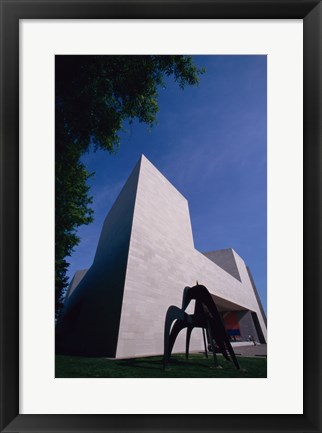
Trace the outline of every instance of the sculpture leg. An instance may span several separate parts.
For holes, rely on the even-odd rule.
[[[238,371],[240,368],[238,361],[233,349],[229,340],[227,336],[225,340],[226,347],[235,366]]]
[[[186,359],[188,359],[189,355],[190,338],[191,337],[192,329],[194,329],[190,326],[187,327],[186,342]]]
[[[241,369],[240,368],[239,364],[232,347],[228,336],[223,324],[221,322],[217,322],[215,326],[211,327],[212,332],[215,337],[215,339],[224,358],[230,361],[232,360],[236,368],[237,369]]]
[[[217,369],[219,367],[218,358],[217,360],[216,350],[213,338],[211,341],[212,350],[213,354],[214,365]]]
[[[219,365],[216,353],[215,342],[212,331],[211,326],[209,326],[208,329],[209,334],[210,338],[210,342],[212,349],[214,364],[215,368],[218,368],[219,366]]]
[[[219,346],[222,353],[225,358],[230,361],[232,360],[237,370],[241,369],[240,368],[239,364],[233,349],[230,342],[227,332],[222,321],[216,325],[218,326],[217,327],[216,332],[219,333],[219,339],[221,344]]]
[[[167,311],[166,315],[164,331],[164,347],[163,368],[165,369],[168,363],[175,339],[173,340],[174,335],[171,337],[170,330],[173,322],[178,319],[182,321],[185,319],[185,313],[179,308],[174,306],[170,306]],[[170,339],[171,338],[171,342]]]
[[[176,320],[171,330],[170,336],[169,339],[169,355],[168,360],[169,360],[171,355],[174,344],[179,333],[179,332],[187,326],[187,324],[183,321],[179,319],[177,320]]]
[[[207,344],[206,343],[205,330],[206,329],[202,328],[203,339],[204,343],[205,353],[206,358],[208,358]]]

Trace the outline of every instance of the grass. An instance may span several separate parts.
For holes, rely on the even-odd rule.
[[[267,377],[267,362],[266,358],[254,357],[237,357],[242,370],[236,370],[232,362],[228,362],[221,355],[217,356],[222,369],[214,369],[212,357],[205,358],[204,354],[191,354],[188,361],[184,355],[172,355],[168,370],[163,371],[162,366],[162,356],[129,359],[123,360],[112,360],[104,358],[90,358],[71,356],[56,356],[56,378],[263,378]]]

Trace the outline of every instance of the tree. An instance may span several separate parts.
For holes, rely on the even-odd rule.
[[[155,123],[158,110],[158,87],[165,87],[164,78],[172,75],[180,87],[197,84],[199,76],[203,71],[195,66],[190,56],[155,56],[151,55],[137,56],[124,56],[56,56],[55,69],[55,156],[56,160],[55,189],[56,200],[55,209],[56,227],[55,266],[56,312],[62,307],[62,294],[67,284],[66,272],[69,265],[65,258],[70,256],[74,248],[79,242],[76,231],[80,225],[90,223],[93,219],[93,212],[89,206],[92,201],[88,194],[87,180],[91,175],[80,161],[81,156],[93,145],[95,149],[104,149],[110,152],[115,152],[120,144],[119,134],[125,121],[132,122],[135,118],[151,127]]]

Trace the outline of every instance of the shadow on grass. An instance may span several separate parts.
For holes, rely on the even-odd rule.
[[[125,360],[119,361],[115,361],[118,366],[124,367],[137,368],[150,369],[154,370],[158,368],[163,371],[163,362],[162,358],[160,359],[149,359],[151,358],[141,359],[132,358]],[[171,358],[170,366],[182,368],[189,368],[193,367],[195,368],[199,367],[208,369],[210,367],[204,364],[184,359],[184,360],[173,358]]]
[[[136,358],[121,360],[114,360],[103,358],[90,358],[71,356],[56,356],[56,366],[55,377],[58,378],[263,378],[267,377],[267,362],[266,358],[237,357],[242,370],[236,370],[233,364],[222,357],[218,356],[219,362],[222,368],[218,369],[213,368],[213,358],[206,358],[201,354],[192,354],[187,361],[184,355],[173,355],[170,360],[169,367],[165,372],[163,368],[162,356],[154,357]]]
[[[130,360],[122,361],[115,361],[117,362],[115,363],[121,367],[136,368],[149,369],[154,370],[157,368],[162,369],[162,361],[158,362],[146,361],[147,362],[142,361],[138,361],[135,359],[128,359]]]

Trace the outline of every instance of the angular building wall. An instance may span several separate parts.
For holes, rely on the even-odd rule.
[[[231,249],[202,254],[194,248],[188,202],[174,187],[143,155],[105,221],[93,265],[86,274],[67,300],[63,315],[57,326],[57,351],[61,353],[72,353],[111,356],[118,358],[163,354],[163,337],[165,314],[170,305],[181,306],[183,290],[185,286],[193,286],[197,281],[207,287],[221,311],[250,311],[256,314],[264,337],[266,340],[266,325],[244,261]],[[203,350],[202,332],[198,329],[193,331],[191,341],[191,350]],[[173,352],[184,352],[184,334],[177,340]],[[81,311],[75,320],[67,321],[70,316],[80,302],[82,306]],[[193,312],[193,304],[189,309]]]
[[[93,264],[83,277],[66,301],[62,315],[56,326],[56,353],[115,357],[117,345],[128,254],[140,164],[138,163],[132,173],[105,220]]]

